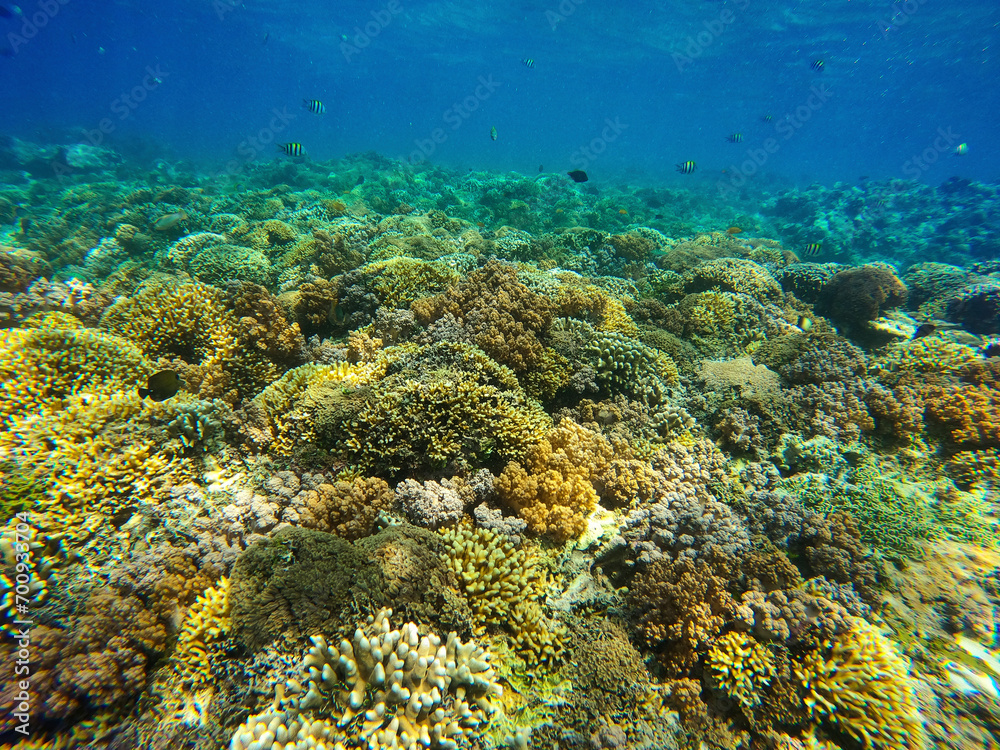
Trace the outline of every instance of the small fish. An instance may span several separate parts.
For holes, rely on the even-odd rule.
[[[32,226],[32,222],[30,218],[26,217],[22,217],[19,221],[20,234],[27,235]]]
[[[954,150],[953,154],[956,156],[962,156],[967,154],[969,150],[968,144],[963,142],[957,146]]]
[[[822,250],[822,243],[807,243],[803,248],[803,256],[808,257],[814,257],[820,254]]]
[[[980,350],[981,354],[987,359],[996,357],[1000,357],[1000,343],[995,342],[987,345]]]
[[[490,136],[491,140],[496,141],[498,137],[498,133],[496,128],[495,127],[491,127]]]
[[[165,214],[157,219],[153,226],[153,231],[164,232],[170,231],[189,218],[183,209],[178,211]]]
[[[146,387],[138,387],[138,393],[141,398],[149,397],[156,401],[162,401],[172,397],[183,387],[184,383],[176,371],[172,370],[162,370],[148,377]]]
[[[560,214],[564,213],[564,209],[560,208],[555,209],[555,211],[556,214]]]
[[[314,114],[321,115],[326,113],[326,108],[322,101],[314,99],[303,99],[303,107]]]
[[[814,324],[812,319],[804,315],[800,315],[797,319],[797,326],[804,332],[809,332],[812,328]]]
[[[578,183],[587,182],[589,178],[586,172],[582,170],[573,170],[567,173],[573,181]]]
[[[738,226],[733,225],[726,229],[726,233],[729,235],[733,235],[741,233],[743,230]]]
[[[538,170],[539,173],[541,173],[544,171],[544,167],[543,165],[539,165]]]
[[[531,58],[525,58],[521,60],[522,64],[529,68],[535,68],[535,60]]]
[[[744,139],[744,135],[741,133],[733,133],[726,137],[726,140],[730,143],[741,143]]]
[[[817,72],[823,72],[825,67],[825,61],[821,59],[815,59],[811,64],[811,69]]]
[[[366,179],[364,175],[360,175],[356,181],[355,185],[357,186],[360,185],[364,184],[365,180]]]
[[[263,37],[262,46],[266,45],[268,42],[270,34],[268,31]]]
[[[628,211],[625,209],[619,209],[618,213],[621,215],[628,215]]]
[[[917,327],[912,337],[913,340],[927,336],[933,333],[937,330],[937,325],[930,323],[925,323]]]
[[[304,149],[301,143],[295,142],[288,142],[290,143],[278,144],[278,149],[289,156],[298,157],[304,155]]]
[[[655,214],[654,217],[656,219],[663,219],[664,217],[664,215],[659,213],[657,214]]]
[[[696,162],[692,160],[687,161],[683,162],[676,165],[676,170],[683,174],[691,174],[695,172],[697,168]]]
[[[477,227],[480,228],[480,229],[485,227],[485,223],[480,221],[476,223]]]
[[[772,115],[768,113],[764,115],[760,118],[761,122],[766,123],[770,123],[774,120],[773,115]]]

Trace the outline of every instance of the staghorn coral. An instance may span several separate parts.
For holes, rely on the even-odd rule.
[[[905,750],[920,750],[926,743],[913,682],[908,675],[907,665],[890,642],[872,625],[858,618],[853,618],[849,629],[806,654],[795,668],[795,674],[806,692],[803,700],[814,720],[828,722],[861,743],[866,749]]]
[[[745,708],[751,708],[761,703],[761,693],[775,676],[775,667],[773,658],[768,649],[744,633],[730,631],[714,641],[708,652],[706,662],[713,682]]]
[[[233,735],[231,750],[281,750],[289,740],[301,746],[338,750],[363,743],[371,750],[406,749],[432,746],[453,750],[482,733],[496,709],[492,702],[503,694],[490,663],[491,655],[473,643],[462,643],[453,631],[445,641],[433,634],[421,635],[415,623],[408,623],[400,630],[392,629],[389,620],[392,610],[384,609],[356,630],[352,640],[342,639],[339,646],[330,645],[322,635],[314,635],[299,677],[287,681],[268,710],[250,717]]]

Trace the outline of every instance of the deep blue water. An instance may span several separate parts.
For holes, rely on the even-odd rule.
[[[165,2],[31,1],[0,23],[8,55],[0,58],[0,132],[34,140],[67,141],[83,132],[128,155],[193,159],[206,171],[276,157],[273,143],[254,149],[250,137],[301,142],[314,160],[371,150],[395,157],[426,158],[445,165],[533,172],[585,168],[595,181],[609,179],[695,184],[716,182],[756,155],[753,179],[803,182],[902,177],[938,184],[952,174],[985,181],[1000,178],[1000,147],[998,143],[1000,3],[993,0],[886,2],[882,0],[795,1],[739,0],[632,2],[529,0],[484,3],[405,0],[363,2],[184,0]],[[329,111],[318,117],[301,108],[302,98],[321,98]],[[691,159],[700,166],[693,177],[676,174],[674,164]],[[969,155],[957,158],[949,152],[959,142],[969,143]],[[740,145],[724,141],[731,132],[745,135]],[[826,63],[821,73],[810,68],[817,58]],[[934,163],[912,161],[925,152]]]

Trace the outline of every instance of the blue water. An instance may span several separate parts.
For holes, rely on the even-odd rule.
[[[882,0],[776,2],[757,0],[626,2],[527,0],[483,4],[408,0],[365,2],[178,0],[168,3],[51,0],[51,4],[29,2],[0,24],[7,56],[0,57],[0,132],[32,140],[63,142],[87,138],[137,158],[190,159],[206,172],[276,158],[273,141],[301,141],[312,159],[321,160],[361,151],[463,167],[534,172],[585,168],[594,180],[696,184],[722,181],[748,159],[756,162],[751,180],[804,183],[901,177],[937,184],[954,174],[983,181],[1000,177],[998,141],[1000,4],[994,0],[886,2]],[[320,98],[329,111],[318,117],[301,108],[302,98]],[[673,166],[688,159],[700,165],[695,176],[678,175]],[[961,141],[969,144],[969,155],[955,158],[950,151]],[[745,135],[740,145],[724,141],[731,132]],[[822,73],[810,68],[817,58],[826,62]]]

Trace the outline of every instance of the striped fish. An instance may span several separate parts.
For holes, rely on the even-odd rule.
[[[806,257],[814,257],[820,254],[822,250],[822,243],[807,243],[803,248],[803,255]]]
[[[677,171],[683,174],[691,174],[695,172],[697,168],[696,161],[689,160],[676,165]]]
[[[303,99],[303,107],[314,114],[320,115],[326,113],[326,107],[320,100],[312,99]]]
[[[726,140],[730,143],[741,143],[744,139],[744,135],[741,133],[734,133],[726,137]]]
[[[535,62],[533,58],[526,58],[521,60],[522,64],[529,68],[535,68]]]
[[[304,155],[304,149],[301,143],[293,142],[288,142],[290,143],[278,144],[278,148],[284,153],[289,156],[298,157]]]

